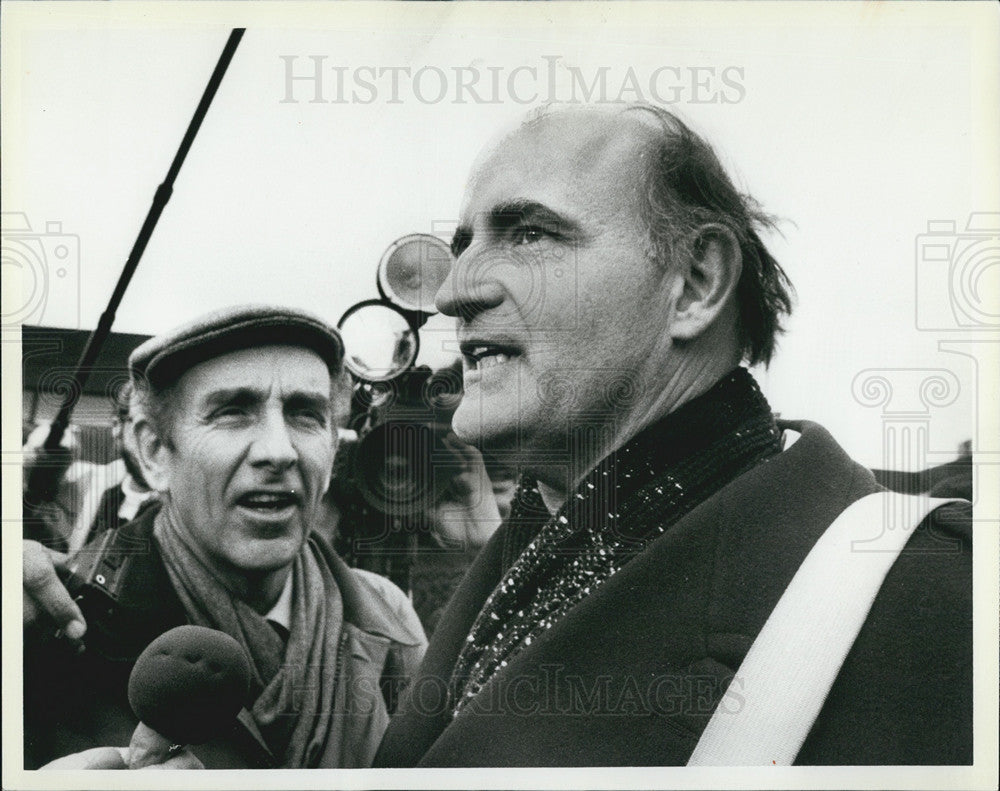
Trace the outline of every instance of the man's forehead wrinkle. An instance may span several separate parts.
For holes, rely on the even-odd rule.
[[[472,165],[468,187],[472,189],[476,177],[488,162],[513,147],[519,149],[522,157],[524,142],[532,142],[536,153],[545,162],[562,152],[577,158],[592,156],[614,141],[630,138],[652,140],[662,132],[654,119],[640,113],[626,113],[599,108],[570,108],[548,112],[498,136],[481,149]]]
[[[520,134],[539,139],[547,146],[563,144],[567,149],[578,148],[599,150],[612,141],[652,137],[657,134],[657,127],[648,119],[637,113],[626,114],[593,108],[559,111],[543,117],[537,122],[521,130]],[[507,136],[512,138],[518,133]]]
[[[194,399],[189,403],[212,404],[233,400],[263,402],[275,397],[283,401],[300,397],[330,399],[330,379],[325,364],[317,356],[317,370],[306,375],[292,373],[292,379],[288,380],[289,371],[264,365],[258,366],[251,361],[236,365],[227,365],[222,368],[207,368],[199,366],[184,374],[178,382],[178,392],[188,399]]]
[[[629,226],[639,223],[637,206],[641,196],[656,129],[639,115],[561,111],[545,116],[506,135],[482,154],[471,174],[463,202],[460,228],[477,233],[490,227],[490,215],[516,202],[538,203],[582,228],[595,232],[614,224],[624,229],[623,218]]]
[[[469,171],[460,208],[460,229],[471,230],[472,219],[469,215],[469,205],[472,198],[479,190],[482,182],[488,172],[488,166],[494,158],[496,158],[506,142],[514,133],[506,132],[497,136],[479,151]]]

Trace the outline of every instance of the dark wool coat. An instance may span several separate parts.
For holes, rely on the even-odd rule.
[[[26,634],[24,652],[25,768],[35,768],[60,756],[97,746],[127,746],[138,722],[127,701],[127,686],[132,667],[142,650],[163,631],[188,622],[151,535],[156,508],[81,549],[80,560],[99,550],[106,584],[117,590],[118,602],[112,608],[100,592],[90,597],[91,606],[84,608],[88,624],[84,651],[77,654],[67,642],[35,630]],[[401,686],[415,672],[426,642],[422,629],[403,592],[375,575],[350,569],[323,541],[315,538],[340,589],[344,610],[344,628],[341,639],[342,673],[354,684],[372,690],[380,687],[391,713]],[[192,750],[208,768],[265,768],[278,766],[246,710],[228,732]],[[369,711],[359,711],[337,719],[345,744],[356,744],[365,763],[373,753],[381,733],[368,731]],[[344,699],[330,701],[328,710],[345,709]],[[338,686],[338,698],[349,693],[344,684]]]
[[[501,578],[509,529],[503,526],[479,556],[444,613],[419,672],[388,729],[375,760],[376,766],[485,766],[684,765],[734,673],[803,559],[824,530],[851,502],[880,489],[870,472],[850,460],[825,430],[813,423],[781,425],[802,432],[795,445],[737,478],[678,521],[596,591],[520,652],[453,719],[445,690],[457,656],[482,605]],[[971,505],[946,505],[923,522],[893,566],[796,762],[800,764],[955,764],[972,763],[972,640]]]

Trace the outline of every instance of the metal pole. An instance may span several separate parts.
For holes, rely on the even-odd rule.
[[[44,444],[45,449],[53,449],[59,446],[71,415],[98,355],[109,334],[119,306],[163,210],[171,196],[176,178],[243,35],[246,28],[237,28],[232,30],[220,57],[163,183],[157,189],[151,206],[105,310],[96,327],[89,337],[74,372],[73,386],[68,390]]]
[[[62,439],[99,353],[110,332],[118,308],[159,219],[172,193],[174,183],[244,33],[246,28],[234,28],[231,32],[166,176],[156,191],[150,208],[107,305],[96,327],[90,335],[74,370],[72,385],[68,389],[43,445],[42,456],[35,464],[29,474],[25,499],[25,519],[29,516],[58,482],[51,479],[60,476],[64,469],[60,464],[45,463],[44,455],[57,456]]]

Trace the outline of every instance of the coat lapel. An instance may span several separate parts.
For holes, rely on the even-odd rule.
[[[512,658],[454,720],[429,689],[443,689],[469,627],[500,577],[503,534],[499,532],[474,564],[443,617],[412,691],[424,694],[421,701],[410,695],[388,731],[375,763],[382,765],[615,765],[683,765],[747,650],[803,558],[824,529],[847,504],[878,488],[869,472],[852,462],[821,427],[806,423],[788,426],[803,433],[795,446],[746,473],[694,509],[562,619]]]

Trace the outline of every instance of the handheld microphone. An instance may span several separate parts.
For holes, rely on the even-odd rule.
[[[132,739],[129,766],[135,768],[160,762],[169,756],[174,745],[202,744],[231,726],[247,696],[251,677],[249,661],[238,641],[223,632],[195,625],[183,625],[170,630],[151,642],[138,658],[129,679],[128,698],[133,711],[141,721]]]

